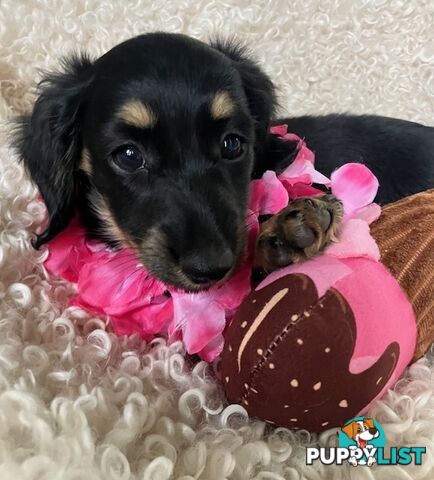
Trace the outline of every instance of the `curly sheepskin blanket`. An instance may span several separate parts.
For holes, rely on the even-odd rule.
[[[146,344],[135,338],[117,338],[106,331],[106,318],[96,318],[76,308],[66,307],[72,286],[48,276],[41,265],[47,253],[30,248],[30,233],[44,221],[45,210],[9,146],[8,120],[32,107],[34,82],[40,77],[40,69],[56,68],[59,56],[83,47],[96,56],[132,35],[155,30],[182,32],[205,40],[214,34],[234,35],[248,43],[279,88],[282,111],[297,114],[342,111],[383,114],[434,124],[434,86],[433,0],[406,1],[402,0],[257,0],[164,0],[103,1],[91,0],[0,0],[0,303],[0,480],[84,480],[247,479],[267,480],[288,479],[412,480],[434,478],[434,408],[432,355],[411,366],[401,380],[370,412],[383,425],[389,446],[427,446],[423,466],[403,466],[363,467],[306,465],[305,449],[308,444],[336,445],[336,429],[318,436],[303,432],[294,433],[284,429],[267,430],[263,423],[249,420],[240,406],[226,405],[218,385],[213,379],[213,367],[202,362],[191,366],[180,343],[168,346],[162,338]]]

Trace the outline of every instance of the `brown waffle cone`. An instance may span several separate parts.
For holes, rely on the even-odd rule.
[[[418,335],[414,360],[420,358],[429,348],[434,341],[434,189],[419,193],[383,207],[381,217],[371,225],[371,232],[378,244],[380,249],[382,262],[387,266],[407,295],[414,309],[416,316]]]

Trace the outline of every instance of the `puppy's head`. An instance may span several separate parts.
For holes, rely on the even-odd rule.
[[[349,438],[352,440],[356,440],[356,437],[359,432],[360,428],[360,426],[357,421],[353,421],[341,428],[341,429],[347,436]]]
[[[342,426],[342,430],[350,439],[355,440],[359,438],[363,440],[370,440],[379,436],[379,433],[376,427],[372,418],[365,418],[361,421],[354,421],[343,427]]]
[[[228,277],[242,258],[245,247],[245,216],[250,180],[256,159],[262,155],[275,102],[273,86],[268,78],[236,45],[217,43],[211,46],[181,35],[157,33],[140,36],[122,43],[94,62],[85,57],[76,57],[65,62],[63,73],[48,76],[41,84],[41,92],[31,115],[21,120],[18,146],[27,168],[42,193],[50,214],[50,225],[38,239],[36,245],[46,242],[65,227],[77,208],[89,232],[113,244],[132,246],[145,267],[162,280],[184,289],[196,290]]]

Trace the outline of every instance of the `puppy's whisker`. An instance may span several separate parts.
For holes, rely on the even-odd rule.
[[[134,254],[130,255],[127,256],[129,257],[122,259],[120,263],[118,263],[118,267],[120,265],[124,265],[128,263],[132,263],[134,261],[138,262],[138,260]]]
[[[127,277],[121,279],[120,285],[123,285],[128,277],[133,273],[133,272],[128,272],[130,271],[126,268],[122,270],[120,270],[117,272],[116,273],[117,276],[122,276],[126,274],[127,274]],[[135,272],[137,270],[137,272],[141,272],[139,268],[133,271]],[[118,292],[120,287],[115,291]]]
[[[131,278],[135,275],[140,274],[141,269],[139,268],[136,269],[125,277],[119,285],[117,289],[116,290],[115,294],[119,293],[119,292],[123,286],[124,287],[129,280]],[[147,279],[149,276],[150,275],[146,275],[145,279]]]
[[[122,264],[116,265],[113,269],[113,273],[115,273],[117,275],[121,274],[120,273],[128,271],[131,267],[133,267],[137,265],[137,261],[134,265],[132,262],[125,262]]]
[[[260,210],[250,210],[247,215],[247,219],[248,218],[255,216],[259,216],[261,215],[259,211]]]

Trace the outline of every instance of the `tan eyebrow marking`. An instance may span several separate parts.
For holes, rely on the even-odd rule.
[[[92,166],[90,158],[90,153],[88,149],[84,148],[82,152],[82,154],[80,164],[80,169],[90,176],[92,175]]]
[[[90,207],[97,216],[102,221],[101,232],[107,239],[118,243],[123,246],[131,246],[131,241],[128,239],[126,234],[121,229],[117,223],[109,207],[108,203],[102,194],[95,189],[92,189],[89,195]]]
[[[157,119],[153,111],[149,107],[138,100],[132,100],[123,105],[119,111],[117,116],[121,119],[126,123],[135,127],[142,128],[152,128],[156,123]]]
[[[233,101],[228,92],[222,91],[216,94],[211,103],[211,107],[210,109],[212,117],[217,120],[228,116],[235,110],[235,105]]]

